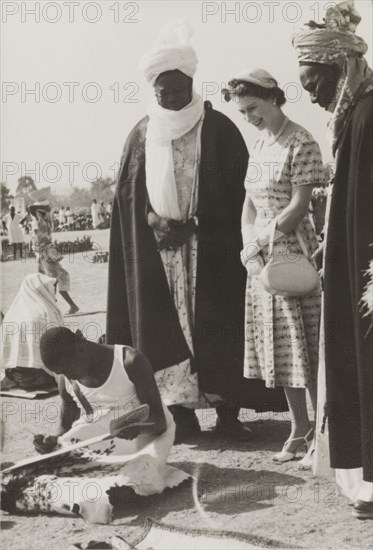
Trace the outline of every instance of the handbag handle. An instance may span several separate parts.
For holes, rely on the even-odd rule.
[[[277,217],[270,222],[270,228],[268,248],[268,263],[273,262],[274,258],[273,249],[274,245],[274,241],[277,223]],[[310,259],[310,255],[307,248],[303,238],[299,229],[295,229],[295,234],[297,238],[303,253],[307,259]]]
[[[299,229],[296,229],[295,232],[296,236],[298,240],[303,253],[307,259],[310,259],[310,255],[307,248],[303,238]]]
[[[273,250],[274,240],[276,230],[277,222],[277,218],[274,218],[270,223],[269,243],[268,244],[268,263],[269,263],[273,262],[274,258]]]

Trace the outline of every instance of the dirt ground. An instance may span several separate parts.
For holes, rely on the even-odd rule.
[[[114,534],[133,541],[142,531],[147,516],[178,527],[228,531],[246,535],[259,547],[278,548],[371,549],[373,541],[373,521],[360,521],[352,517],[348,501],[341,495],[332,479],[316,478],[310,473],[297,469],[297,460],[282,465],[272,461],[273,453],[279,450],[288,433],[287,414],[257,414],[248,410],[241,411],[241,420],[249,422],[255,436],[251,443],[233,443],[214,435],[215,413],[212,409],[198,411],[203,433],[196,439],[175,447],[170,457],[170,463],[187,471],[197,477],[199,493],[204,495],[196,503],[193,497],[191,483],[118,510],[113,523],[109,525],[94,525],[86,523],[83,519],[59,516],[28,516],[1,514],[1,544],[8,550],[65,549],[94,539],[108,542]],[[33,454],[32,433],[52,433],[57,420],[58,400],[57,396],[42,400],[2,398],[2,417],[5,422],[5,442],[2,457],[3,462],[15,461]],[[83,312],[104,311],[106,307],[107,264],[92,264],[93,253],[65,257],[63,264],[71,276],[71,294]],[[29,258],[26,262],[12,261],[1,264],[2,274],[3,313],[7,310],[25,274],[38,270],[35,260]],[[105,313],[65,318],[73,330],[80,328],[86,337],[95,339],[105,332]],[[103,249],[107,249],[108,231],[91,232],[94,241]],[[78,233],[62,233],[62,239],[74,239]],[[61,302],[62,309],[66,310],[68,306]]]

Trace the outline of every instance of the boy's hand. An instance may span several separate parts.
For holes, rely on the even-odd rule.
[[[140,427],[133,426],[133,427],[129,426],[128,427],[124,427],[121,431],[116,434],[116,438],[117,437],[121,439],[132,440],[139,436],[141,431]]]
[[[38,434],[34,436],[33,443],[35,448],[38,453],[42,454],[46,454],[51,452],[55,449],[57,445],[57,441],[58,437],[53,435],[47,436],[42,435],[44,434]]]

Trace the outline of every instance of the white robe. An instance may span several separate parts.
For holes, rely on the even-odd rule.
[[[13,220],[9,213],[5,218],[7,228],[8,232],[9,244],[18,243],[24,243],[24,237],[20,223],[21,217],[17,214],[15,214]]]
[[[98,204],[93,203],[91,206],[91,211],[93,228],[95,228],[98,226],[99,222],[99,208]]]

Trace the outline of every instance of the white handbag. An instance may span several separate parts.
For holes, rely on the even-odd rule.
[[[295,232],[303,253],[299,254],[294,258],[287,258],[284,254],[280,259],[274,258],[274,239],[277,222],[275,218],[271,223],[270,234],[270,238],[268,246],[268,262],[259,275],[258,278],[266,291],[273,295],[290,296],[303,296],[311,293],[319,286],[320,282],[318,272],[310,261],[308,251],[300,232],[297,229]]]

